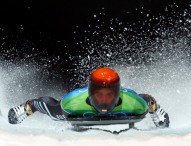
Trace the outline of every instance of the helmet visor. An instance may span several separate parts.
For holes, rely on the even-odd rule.
[[[97,85],[93,85],[95,83],[92,83],[90,84],[94,86],[90,86],[95,88],[88,89],[90,90],[89,91],[89,96],[90,102],[98,112],[102,113],[106,113],[109,112],[117,105],[119,98],[120,83],[119,82],[115,84],[114,84],[111,86],[107,86],[103,87],[103,85],[101,88],[96,86]]]
[[[111,104],[115,97],[115,93],[112,89],[106,88],[101,88],[103,89],[98,89],[94,91],[94,97],[97,103],[97,104],[101,105],[102,104],[106,104],[107,105]]]

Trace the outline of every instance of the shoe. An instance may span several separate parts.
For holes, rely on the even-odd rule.
[[[26,103],[24,103],[16,107],[11,108],[8,113],[8,120],[10,124],[18,124],[22,122],[25,118],[32,114],[32,111],[27,101]]]
[[[153,113],[149,113],[151,114],[151,117],[153,121],[156,126],[156,127],[163,128],[168,128],[169,127],[169,123],[170,123],[168,114],[158,105],[157,104],[157,108]]]

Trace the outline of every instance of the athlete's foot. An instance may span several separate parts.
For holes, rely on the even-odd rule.
[[[25,118],[32,114],[32,111],[28,103],[28,100],[27,102],[22,104],[19,106],[11,108],[8,113],[8,119],[9,123],[14,124],[18,124],[22,122]]]

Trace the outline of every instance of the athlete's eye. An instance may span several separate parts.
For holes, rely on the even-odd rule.
[[[102,98],[103,95],[101,93],[97,93],[96,95],[98,98]]]

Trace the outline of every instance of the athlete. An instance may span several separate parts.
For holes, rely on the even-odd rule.
[[[106,125],[108,121],[111,121],[107,124],[117,124],[114,122],[121,120],[121,121],[128,120],[132,120],[136,122],[137,119],[143,119],[147,113],[150,113],[152,119],[155,125],[160,128],[165,128],[169,127],[169,117],[167,113],[156,102],[155,98],[150,95],[146,94],[138,94],[134,91],[130,89],[120,87],[120,78],[116,71],[110,68],[99,68],[94,70],[90,76],[89,83],[88,87],[75,90],[67,94],[59,101],[51,97],[42,97],[31,99],[20,105],[9,110],[8,117],[9,123],[14,124],[19,124],[27,117],[38,111],[49,116],[53,120],[76,121],[80,120],[81,121],[86,120],[101,123],[106,120]]]

